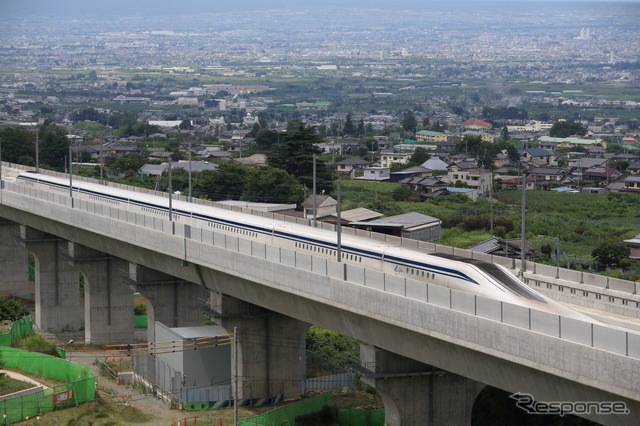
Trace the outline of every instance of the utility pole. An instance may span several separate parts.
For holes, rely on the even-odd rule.
[[[238,385],[239,381],[238,372],[238,338],[237,327],[234,327],[234,413],[234,426],[238,426]]]
[[[191,151],[192,142],[193,141],[189,140],[188,147],[188,162],[189,160],[188,169],[188,201],[192,203],[192,170],[191,159],[192,161],[191,154],[192,156]]]
[[[313,210],[313,227],[315,228],[317,224],[316,222],[317,218],[317,212],[316,210],[317,208],[316,203],[317,205],[316,194],[317,193],[316,186],[316,154],[313,154],[313,206],[312,204]]]
[[[337,261],[341,263],[341,204],[341,181],[338,177],[337,182],[337,222],[336,226],[337,234]]]
[[[521,157],[522,175],[522,189],[521,212],[521,270],[522,278],[524,278],[524,272],[526,269],[526,249],[525,245],[526,233],[526,196],[527,174],[525,169],[525,165]],[[526,150],[526,143],[525,148]],[[524,156],[524,150],[523,153]]]
[[[36,173],[39,173],[39,129],[36,123],[36,142],[35,147],[36,165]]]

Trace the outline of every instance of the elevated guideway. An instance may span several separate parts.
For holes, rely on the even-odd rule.
[[[616,401],[624,403],[630,413],[619,415],[590,413],[583,416],[605,424],[635,424],[640,415],[640,335],[634,332],[546,313],[327,259],[263,244],[201,227],[195,222],[176,223],[154,215],[137,213],[103,203],[71,198],[68,193],[44,191],[5,181],[0,201],[0,217],[91,249],[198,285],[222,295],[253,304],[309,324],[315,324],[358,339],[392,354],[423,363],[468,379],[512,392],[528,393],[543,401]]]

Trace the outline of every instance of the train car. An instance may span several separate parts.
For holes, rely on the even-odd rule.
[[[503,266],[484,261],[439,253],[432,253],[421,249],[405,247],[354,235],[342,234],[340,250],[342,262],[377,270],[381,272],[471,293],[480,296],[582,320],[593,321],[589,317],[552,300],[530,288]],[[227,210],[215,207],[175,200],[169,206],[169,198],[81,181],[73,181],[74,196],[132,211],[169,218],[170,213],[172,220],[287,249],[335,260],[338,252],[336,232]],[[16,182],[36,186],[46,186],[52,190],[69,192],[69,180],[32,172],[24,172],[17,175]]]

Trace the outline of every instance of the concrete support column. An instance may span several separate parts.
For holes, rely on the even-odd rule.
[[[305,334],[309,324],[262,308],[229,296],[222,295],[221,300],[222,319],[220,324],[231,333],[236,326],[239,338],[237,360],[238,390],[240,399],[282,396],[286,399],[299,397],[302,392],[306,366],[305,345]],[[232,373],[236,364],[236,352],[232,348]]]
[[[44,331],[56,333],[75,331],[81,330],[84,324],[82,296],[79,285],[79,272],[64,259],[63,255],[67,249],[67,243],[52,235],[24,226],[20,226],[20,237],[27,249],[34,255],[35,271],[35,320],[37,327]]]
[[[68,262],[84,275],[84,292],[85,342],[105,344],[128,343],[134,340],[133,307],[133,292],[129,286],[123,282],[123,271],[127,272],[129,262],[121,259],[111,257],[103,253],[75,243],[68,243]]]
[[[147,336],[148,342],[156,342],[155,335],[154,322],[159,321],[169,328],[180,327],[199,326],[203,325],[203,313],[202,304],[207,298],[209,291],[199,285],[178,279],[158,271],[134,264],[129,264],[129,276],[136,290],[142,294],[148,301],[147,311],[148,321]]]
[[[0,296],[13,296],[31,299],[35,298],[35,290],[34,283],[29,281],[28,270],[28,252],[24,244],[19,243],[14,237],[20,230],[19,224],[5,220],[0,218]]]
[[[383,400],[385,411],[385,424],[391,426],[456,424],[454,425],[471,425],[473,404],[476,398],[485,385],[481,383],[404,357],[369,345],[361,345],[361,364],[369,373],[369,377],[363,377],[363,381],[376,388]]]

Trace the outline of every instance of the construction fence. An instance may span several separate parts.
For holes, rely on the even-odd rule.
[[[95,378],[88,368],[65,360],[38,353],[25,351],[8,347],[0,347],[0,355],[6,368],[19,370],[27,374],[65,382],[67,383],[50,388],[46,388],[30,393],[0,401],[0,424],[6,424],[18,422],[44,413],[94,400],[96,393],[96,383]]]
[[[31,316],[28,316],[13,322],[11,327],[9,333],[4,334],[0,334],[0,346],[12,346],[13,342],[18,340],[33,333],[33,324]]]

